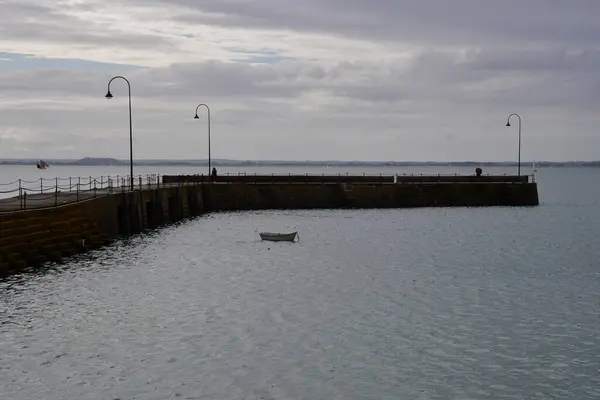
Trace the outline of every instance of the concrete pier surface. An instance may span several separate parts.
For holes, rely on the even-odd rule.
[[[98,190],[93,193],[84,191],[78,193],[76,192],[60,192],[49,194],[33,194],[8,198],[0,199],[0,212],[10,212],[43,208],[48,208],[86,200],[100,196],[104,196],[110,194],[108,189],[101,190]]]
[[[85,201],[96,198],[106,196],[115,195],[131,191],[130,186],[123,186],[119,187],[114,187],[83,190],[61,191],[29,194],[7,198],[0,199],[0,213],[32,210],[50,208]],[[185,183],[159,184],[154,183],[141,186],[135,186],[133,191],[156,190],[163,187],[182,186]]]

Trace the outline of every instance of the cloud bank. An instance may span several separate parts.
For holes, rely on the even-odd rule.
[[[127,86],[122,80],[112,82],[113,100],[105,100],[107,80],[116,75],[126,75],[132,86],[135,156],[139,158],[206,158],[206,116],[193,120],[196,104],[206,103],[211,107],[213,157],[242,159],[441,160],[516,160],[517,129],[504,127],[507,115],[515,111],[523,117],[523,159],[552,160],[597,159],[600,94],[600,23],[600,2],[452,0],[369,0],[305,0],[301,2],[286,0],[75,0],[59,1],[8,0],[0,3],[0,157],[75,158],[89,156],[128,158]]]

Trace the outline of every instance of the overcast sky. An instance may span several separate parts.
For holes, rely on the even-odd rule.
[[[0,158],[78,158],[89,156],[128,158],[129,134],[126,82],[117,79],[110,85],[114,99],[104,99],[109,78],[123,74],[132,84],[134,158],[207,158],[207,114],[200,108],[199,120],[193,119],[196,105],[207,102],[212,112],[212,158],[303,160],[517,160],[518,120],[510,128],[504,127],[509,113],[519,113],[523,120],[523,160],[600,160],[600,0],[95,0],[0,0]]]

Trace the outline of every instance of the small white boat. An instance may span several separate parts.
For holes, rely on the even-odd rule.
[[[297,232],[287,233],[279,233],[263,232],[259,234],[262,240],[273,241],[284,241],[293,242],[297,236]]]

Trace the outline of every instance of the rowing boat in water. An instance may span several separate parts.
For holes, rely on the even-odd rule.
[[[297,232],[287,233],[277,233],[267,232],[263,232],[259,234],[262,240],[273,241],[284,241],[293,242],[297,236]]]

